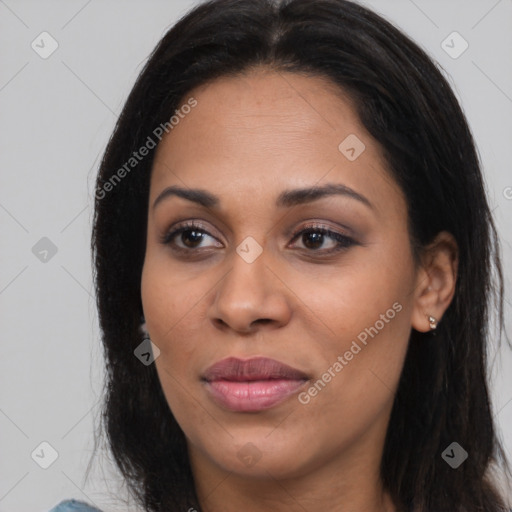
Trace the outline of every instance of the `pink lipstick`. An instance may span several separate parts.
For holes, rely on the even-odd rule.
[[[218,362],[208,368],[202,376],[207,392],[216,403],[232,411],[245,412],[254,412],[270,408],[282,402],[302,388],[309,378],[304,372],[272,359],[259,357],[243,360],[233,357],[229,357]]]

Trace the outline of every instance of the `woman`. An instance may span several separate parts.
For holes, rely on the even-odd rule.
[[[502,281],[496,234],[471,133],[464,116],[446,80],[423,51],[389,23],[360,5],[344,0],[218,0],[201,4],[177,23],[158,44],[132,90],[105,153],[98,176],[92,244],[99,313],[107,359],[108,378],[103,422],[112,453],[139,504],[147,511],[305,510],[498,512],[508,509],[493,478],[495,468],[507,469],[504,453],[496,438],[489,399],[485,356],[489,308],[494,297],[502,326]]]

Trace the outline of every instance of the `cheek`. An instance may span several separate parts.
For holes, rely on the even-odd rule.
[[[195,329],[198,325],[198,317],[197,312],[202,306],[201,300],[211,285],[204,276],[196,272],[184,272],[183,268],[179,269],[172,265],[169,258],[161,257],[157,255],[153,257],[150,253],[146,258],[142,272],[141,287],[141,295],[145,319],[150,333],[155,342],[159,341],[162,347],[158,347],[165,350],[171,340],[175,341],[177,332],[188,329]]]
[[[196,399],[191,399],[197,391],[190,389],[190,381],[195,379],[192,369],[201,347],[197,341],[202,339],[200,330],[204,329],[200,314],[204,304],[201,300],[208,288],[204,278],[198,277],[193,278],[174,268],[169,260],[149,253],[145,259],[141,282],[141,295],[146,323],[152,341],[160,350],[160,355],[155,361],[155,365],[167,403],[183,429],[188,432],[193,429],[193,425],[204,422],[203,413]]]
[[[322,381],[312,392],[318,405],[326,406],[342,403],[356,415],[365,414],[359,406],[365,402],[370,417],[372,408],[379,408],[390,399],[399,379],[410,335],[410,320],[413,304],[411,289],[415,274],[412,257],[408,251],[408,239],[404,238],[382,246],[382,250],[366,251],[364,256],[327,276],[303,277],[297,281],[296,294],[307,298],[306,303],[318,320],[318,331],[314,337],[321,340],[321,358],[315,366],[320,373],[315,376]]]
[[[414,281],[414,268],[409,255],[404,256],[401,261],[397,261],[392,251],[387,254],[383,251],[368,251],[362,257],[356,256],[354,260],[329,272],[318,272],[314,275],[298,274],[294,280],[294,292],[307,306],[323,327],[328,339],[348,341],[363,333],[377,322],[377,331],[396,335],[400,332],[399,326],[409,326],[408,311],[412,303],[411,285]]]

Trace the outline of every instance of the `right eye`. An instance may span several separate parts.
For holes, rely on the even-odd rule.
[[[202,249],[207,247],[199,246],[208,237],[217,240],[200,225],[193,222],[189,222],[178,227],[165,234],[162,238],[161,242],[166,245],[170,245],[173,250],[177,250],[179,252],[189,252],[195,249]],[[182,242],[180,246],[178,242]]]

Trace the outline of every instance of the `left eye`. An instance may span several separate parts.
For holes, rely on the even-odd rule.
[[[354,240],[347,236],[321,226],[312,226],[301,230],[293,236],[292,240],[300,239],[305,247],[311,251],[317,251],[325,253],[329,253],[348,248],[355,243]],[[320,250],[324,244],[326,239],[331,239],[332,243],[330,248]]]

